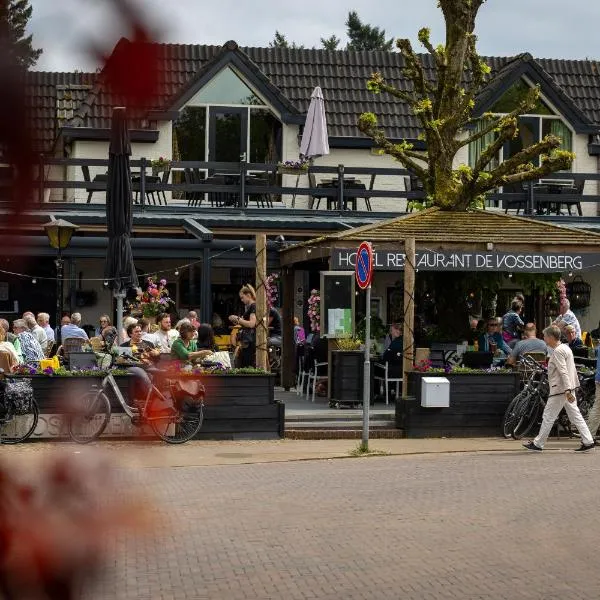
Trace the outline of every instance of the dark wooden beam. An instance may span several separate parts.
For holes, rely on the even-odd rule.
[[[294,269],[285,267],[282,271],[282,350],[281,373],[281,384],[287,392],[293,387],[295,382],[294,378],[295,366],[295,347],[293,337],[293,326],[294,304],[295,295],[294,292]]]

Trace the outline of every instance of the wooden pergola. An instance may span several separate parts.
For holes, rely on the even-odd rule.
[[[414,288],[414,264],[421,270],[490,271],[515,271],[539,273],[576,272],[584,271],[600,264],[600,234],[531,218],[515,216],[487,210],[475,210],[467,212],[447,212],[433,207],[419,212],[317,238],[283,249],[280,254],[283,284],[283,348],[282,383],[287,389],[293,385],[293,369],[294,353],[292,336],[293,326],[294,272],[297,268],[308,269],[317,262],[328,261],[329,270],[353,269],[352,254],[363,240],[371,242],[377,255],[376,270],[404,270],[405,282],[405,300],[412,299]]]

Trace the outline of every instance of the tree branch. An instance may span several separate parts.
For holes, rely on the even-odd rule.
[[[535,87],[530,89],[525,97],[514,110],[507,114],[493,119],[490,123],[481,130],[476,132],[472,135],[464,139],[459,142],[459,148],[476,141],[499,127],[503,127],[503,123],[516,118],[534,106],[539,96],[539,88]],[[480,121],[481,117],[470,119],[469,123]]]
[[[394,144],[387,139],[383,131],[378,128],[376,117],[371,113],[364,113],[359,118],[358,127],[361,131],[374,140],[377,145],[400,162],[407,168],[412,171],[423,180],[428,176],[428,170],[416,162],[413,158],[427,163],[426,157],[416,156],[414,151],[400,144]]]
[[[507,140],[513,138],[518,131],[516,119],[512,119],[507,125],[502,128],[495,140],[484,149],[477,161],[473,169],[476,174],[484,170],[487,165],[492,161]]]

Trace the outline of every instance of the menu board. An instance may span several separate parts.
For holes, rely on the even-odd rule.
[[[354,313],[355,295],[355,277],[353,272],[326,271],[321,273],[321,332],[329,338],[353,338],[355,325]]]

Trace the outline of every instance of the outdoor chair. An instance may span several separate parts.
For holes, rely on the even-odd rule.
[[[585,179],[579,179],[571,186],[565,186],[560,188],[560,193],[564,196],[566,195],[573,196],[573,199],[562,199],[558,200],[557,212],[560,213],[560,207],[565,206],[569,215],[573,215],[571,211],[572,207],[576,208],[579,216],[582,216],[582,212],[581,201],[577,198],[583,196],[583,191],[585,184]]]
[[[132,190],[134,193],[134,203],[139,204],[139,195],[141,187],[141,176],[139,173],[131,176]],[[161,201],[160,191],[149,190],[147,186],[145,189],[145,196],[149,205],[151,200],[153,205],[157,205],[157,198],[159,206],[162,202]],[[145,185],[158,185],[162,183],[162,178],[157,175],[145,175]],[[164,201],[166,206],[166,197],[163,190]]]
[[[316,387],[319,379],[327,378],[328,374],[328,364],[327,360],[328,344],[326,338],[319,338],[315,345],[305,347],[305,351],[309,350],[305,355],[305,370],[308,366],[308,374],[306,392],[306,400],[309,396],[312,392],[312,402],[315,402]]]
[[[83,347],[88,341],[82,338],[70,337],[72,338],[65,338],[62,342],[62,346],[61,346],[63,358],[67,361],[70,353],[73,352],[81,352]]]
[[[204,184],[208,181],[203,178],[199,169],[195,168],[184,168],[184,178],[186,184],[197,185]],[[188,206],[200,206],[205,196],[205,192],[199,190],[185,193],[188,200]],[[208,194],[211,199],[211,205],[213,205],[212,195]]]
[[[105,187],[108,181],[108,173],[101,174],[97,174],[92,181],[90,174],[89,165],[82,165],[82,171],[85,183],[104,183]],[[87,204],[91,203],[93,193],[98,192],[106,191],[106,186],[103,190],[85,188],[88,193]]]
[[[507,214],[508,210],[516,207],[518,216],[521,210],[525,210],[527,204],[528,184],[522,182],[519,187],[503,186],[503,202],[505,210],[505,214]]]
[[[395,361],[387,361],[384,363],[374,363],[374,380],[379,383],[379,385],[384,387],[386,405],[389,404],[389,398],[390,384],[395,384],[395,397],[397,400],[400,396],[400,386],[403,380],[402,375],[402,363]]]
[[[424,192],[424,187],[423,182],[416,176],[412,175],[409,177],[404,177],[405,190],[408,192]],[[414,202],[421,200],[417,198],[407,198],[407,205],[406,212],[412,212],[414,207]]]

